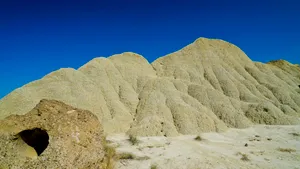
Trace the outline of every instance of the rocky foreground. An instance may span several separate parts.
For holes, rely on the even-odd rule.
[[[0,121],[0,169],[37,169],[78,168],[78,169],[89,168],[93,169],[100,168],[105,161],[105,154],[103,129],[99,121],[95,115],[88,111],[75,108],[58,101],[52,100],[41,100],[39,104],[32,110],[24,115],[12,115]]]
[[[137,137],[123,133],[115,134],[111,134],[106,137],[103,133],[102,127],[96,116],[89,111],[78,109],[55,100],[47,100],[43,99],[39,103],[34,109],[23,115],[11,115],[0,121],[0,169],[38,169],[42,168],[53,169],[61,168],[84,169],[210,169],[214,168],[231,169],[254,169],[258,168],[271,169],[279,169],[286,168],[299,169],[300,163],[300,125],[257,125],[244,129],[237,129],[231,128],[224,132],[220,133],[213,132],[205,133],[199,133],[196,135],[183,135],[172,137],[157,136],[151,137]]]

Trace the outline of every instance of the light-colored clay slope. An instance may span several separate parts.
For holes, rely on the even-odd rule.
[[[15,90],[0,101],[0,118],[4,118],[10,114],[23,114],[29,111],[42,99],[56,99],[78,108],[89,110],[98,116],[102,122],[105,132],[109,133],[124,132],[131,134],[145,136],[175,136],[179,134],[192,134],[211,131],[223,131],[230,127],[242,128],[251,126],[256,123],[265,124],[299,124],[300,110],[300,67],[284,61],[271,62],[266,64],[251,61],[242,50],[230,43],[220,40],[198,38],[195,42],[176,52],[160,58],[150,64],[140,55],[127,52],[106,58],[102,57],[96,58],[85,64],[77,70],[69,68],[57,70],[40,79]]]

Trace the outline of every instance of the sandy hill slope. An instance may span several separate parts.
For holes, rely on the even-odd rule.
[[[128,52],[111,56],[107,58],[101,57],[92,60],[76,70],[71,68],[64,68],[53,72],[40,79],[15,90],[0,101],[0,119],[12,114],[24,114],[30,110],[42,99],[52,99],[59,100],[78,108],[90,110],[101,120],[106,133],[124,132],[144,136],[175,136],[181,134],[192,134],[211,131],[223,131],[230,127],[241,128],[248,127],[254,124],[300,124],[300,71],[300,67],[282,60],[270,62],[266,64],[251,61],[243,51],[233,44],[220,40],[200,38],[191,44],[178,51],[158,59],[151,64],[144,58],[137,54]]]

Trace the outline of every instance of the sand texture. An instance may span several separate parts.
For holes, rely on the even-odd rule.
[[[116,147],[117,153],[120,159],[115,165],[115,169],[151,169],[155,167],[158,169],[300,169],[300,125],[279,126],[279,125],[255,125],[249,128],[241,129],[231,128],[225,132],[219,133],[212,132],[208,133],[203,133],[199,135],[184,135],[173,137],[165,137],[161,136],[149,137],[137,137],[138,144],[132,145],[127,136],[123,134],[118,134],[110,135],[107,139],[112,142],[110,145]],[[195,140],[196,136],[201,136],[201,140]]]

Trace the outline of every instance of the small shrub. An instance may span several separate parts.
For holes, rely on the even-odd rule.
[[[201,136],[198,136],[194,138],[194,140],[201,141],[202,141],[202,140]]]
[[[300,135],[299,133],[290,133],[291,135],[299,137]]]
[[[250,161],[250,158],[249,160],[248,155],[240,152],[239,152],[235,155],[241,155],[241,157],[242,155],[241,160],[246,161]],[[253,153],[254,153],[254,152],[253,151]]]
[[[250,159],[249,159],[247,154],[240,154],[242,155],[241,160],[246,161],[250,161]]]
[[[157,165],[153,164],[152,164],[150,168],[151,169],[157,169]]]
[[[107,145],[108,144],[104,144],[104,148],[105,154],[103,161],[101,163],[101,168],[104,169],[113,169],[114,167],[114,162],[116,159],[115,160],[116,154],[115,148],[112,147]]]
[[[278,150],[282,152],[286,152],[291,153],[292,152],[296,152],[296,150],[295,149],[287,148],[279,148]]]
[[[130,153],[122,153],[118,155],[118,159],[134,159],[134,155]]]
[[[136,160],[149,160],[151,158],[147,156],[142,156],[140,157],[135,157]]]
[[[131,153],[125,152],[123,153],[121,153],[117,155],[118,159],[121,160],[149,160],[150,158],[151,157],[145,156],[138,157]]]
[[[139,142],[139,140],[137,139],[138,138],[132,135],[129,135],[129,141],[130,141],[132,145],[137,145]]]

